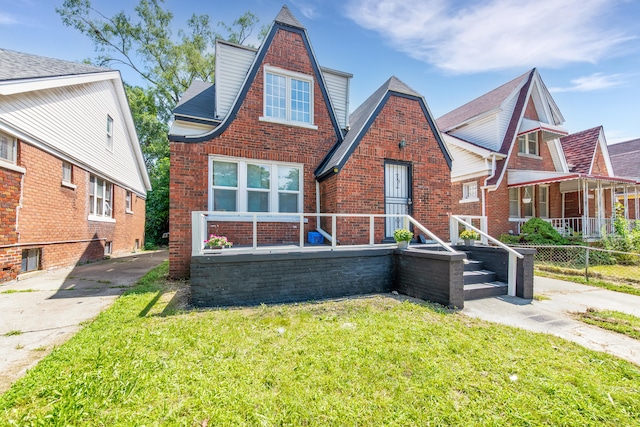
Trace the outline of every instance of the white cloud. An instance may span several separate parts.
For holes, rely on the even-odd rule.
[[[347,6],[347,15],[360,26],[380,33],[391,45],[415,58],[452,72],[467,73],[513,68],[546,67],[551,68],[577,62],[588,62],[595,63],[623,43],[631,39],[620,30],[603,28],[604,17],[616,4],[610,0],[491,0],[480,2],[471,2],[460,8],[460,1],[448,0],[414,1],[402,0],[350,0]]]
[[[317,8],[315,5],[308,2],[292,0],[292,2],[297,9],[308,19],[313,20],[316,15]]]
[[[592,91],[619,86],[626,84],[626,76],[622,74],[611,74],[607,75],[602,73],[594,73],[593,75],[581,77],[571,80],[571,86],[565,87],[553,87],[549,88],[550,92],[556,93],[561,92],[583,92]]]
[[[0,13],[0,25],[13,25],[18,23],[18,20],[13,17],[12,15],[4,13]]]

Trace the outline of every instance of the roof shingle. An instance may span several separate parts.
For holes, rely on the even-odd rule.
[[[598,145],[599,137],[602,130],[602,126],[598,126],[590,129],[565,136],[560,139],[567,163],[575,167],[570,171],[579,173],[590,174],[595,151]]]
[[[36,78],[57,77],[84,74],[105,72],[112,71],[107,68],[98,67],[86,64],[73,62],[23,53],[5,49],[0,49],[0,81],[5,81]]]

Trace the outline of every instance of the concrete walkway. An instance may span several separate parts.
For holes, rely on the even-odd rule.
[[[14,381],[25,374],[27,369],[33,366],[53,349],[66,341],[80,329],[81,323],[91,319],[110,306],[123,292],[151,269],[168,258],[168,251],[155,251],[130,255],[70,268],[59,269],[47,272],[38,272],[33,276],[16,281],[0,284],[0,393],[6,391]]]
[[[636,296],[549,278],[535,276],[534,295],[548,296],[549,300],[531,301],[506,296],[465,302],[463,313],[473,317],[518,327],[533,331],[552,334],[575,342],[588,348],[609,353],[634,363],[640,366],[640,341],[575,320],[570,314],[574,312],[585,312],[588,307],[604,310],[614,310],[640,317],[640,296]]]

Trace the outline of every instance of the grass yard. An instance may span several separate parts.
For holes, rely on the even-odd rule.
[[[139,286],[118,299],[114,305],[50,355],[0,398],[0,425],[107,426],[277,426],[445,426],[629,426],[640,425],[640,367],[608,355],[591,351],[558,338],[480,321],[434,306],[383,296],[316,303],[223,310],[177,311],[175,285],[165,281],[166,263],[148,274]]]
[[[575,313],[576,317],[583,322],[626,335],[632,338],[640,340],[640,318],[623,312],[608,310],[604,310],[600,311],[589,307],[584,313]]]
[[[534,267],[536,275],[558,279],[602,288],[618,292],[627,293],[633,295],[640,295],[640,273],[637,266],[623,266],[619,265],[611,266],[597,266],[589,268],[589,280],[585,280],[584,270],[572,269],[536,263]],[[638,273],[638,277],[633,275]]]

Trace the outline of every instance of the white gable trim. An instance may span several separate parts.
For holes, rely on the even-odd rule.
[[[61,87],[73,85],[84,84],[99,81],[114,79],[120,79],[120,75],[119,71],[107,71],[77,75],[37,78],[14,80],[0,82],[0,95],[11,95],[21,93]]]
[[[598,138],[598,143],[601,149],[605,162],[607,170],[608,176],[615,176],[608,151],[606,140],[603,129],[601,127]],[[597,150],[594,151],[589,171],[589,175],[593,173],[593,167],[595,162]]]

